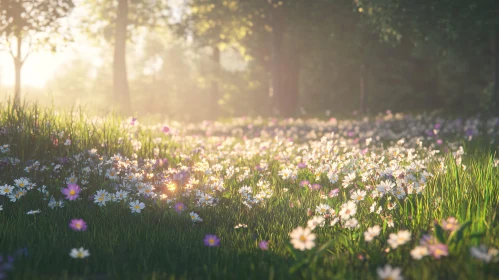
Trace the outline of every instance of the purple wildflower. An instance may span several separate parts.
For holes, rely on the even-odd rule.
[[[317,190],[316,191],[321,189],[321,185],[319,184],[314,184],[309,187],[313,190]]]
[[[445,220],[442,220],[442,228],[447,231],[454,231],[458,229],[459,228],[459,224],[457,219],[454,217],[450,217]]]
[[[85,221],[82,219],[72,219],[69,225],[69,227],[75,231],[84,231],[87,229],[87,225]]]
[[[61,157],[57,159],[57,162],[62,165],[65,165],[69,163],[69,159],[66,157]]]
[[[476,134],[474,130],[475,129],[469,128],[467,129],[466,129],[465,133],[467,137],[470,137],[475,135]]]
[[[331,198],[338,196],[339,192],[339,189],[337,188],[332,190],[331,190],[328,195],[329,195],[330,199]]]
[[[422,236],[420,240],[420,244],[421,246],[425,246],[427,247],[431,245],[434,245],[439,243],[437,239],[434,236],[426,234]]]
[[[68,184],[67,188],[62,189],[61,191],[66,197],[66,199],[71,200],[76,200],[79,196],[79,194],[81,191],[80,187],[75,184]]]
[[[448,256],[448,249],[447,245],[440,243],[434,236],[428,235],[423,235],[423,236],[420,241],[420,245],[423,246],[427,247],[429,254],[433,256],[435,259],[439,259],[443,256]]]
[[[429,245],[428,248],[429,254],[433,256],[435,259],[439,259],[443,256],[448,256],[448,246],[444,244],[440,243],[433,245]]]
[[[175,205],[174,207],[176,212],[180,213],[185,209],[185,205],[182,203],[180,202],[176,204]]]
[[[218,247],[220,244],[220,239],[215,235],[209,234],[205,236],[204,240],[204,244],[209,247]]]
[[[305,187],[309,186],[310,182],[309,184],[309,181],[305,180],[300,182],[300,187]]]
[[[263,240],[259,242],[259,247],[260,249],[265,251],[268,250],[269,241],[268,241]]]

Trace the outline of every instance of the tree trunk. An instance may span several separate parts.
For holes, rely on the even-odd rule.
[[[370,69],[372,56],[373,46],[373,42],[377,42],[377,35],[372,33],[368,30],[362,29],[362,35],[363,55],[360,67],[360,106],[359,110],[360,115],[365,115],[370,113],[369,102],[370,96],[369,85]]]
[[[272,110],[275,114],[279,115],[283,112],[280,112],[280,104],[282,101],[282,91],[281,87],[282,83],[282,56],[283,26],[283,20],[282,15],[281,8],[273,6],[272,1],[270,6],[271,12],[272,36],[271,34],[272,42],[272,54],[271,87],[269,90],[269,94],[271,98],[272,106]]]
[[[19,60],[20,59],[15,58],[14,60],[15,72],[15,86],[14,105],[16,106],[20,104],[21,98],[21,73],[22,65]]]
[[[498,114],[499,116],[499,25],[496,25],[494,37],[494,69],[494,84],[493,103],[494,107],[493,110],[493,114],[497,116]]]
[[[118,111],[122,114],[130,115],[132,113],[129,88],[127,76],[126,61],[126,43],[127,37],[128,15],[128,0],[119,0],[118,2],[116,26],[113,68],[113,84],[114,98],[118,105]]]
[[[361,64],[360,67],[360,82],[359,86],[360,90],[360,100],[359,113],[360,115],[364,115],[365,113],[365,99],[366,95],[365,91],[366,71],[365,67],[366,68],[364,64]]]
[[[15,76],[14,107],[19,106],[21,101],[21,71],[23,63],[22,59],[22,55],[21,51],[22,47],[22,38],[20,34],[16,34],[17,46],[17,52],[16,56],[12,57],[14,58]]]
[[[285,29],[286,25],[282,7],[271,5],[272,43],[272,50],[271,85],[269,94],[272,99],[272,106],[274,113],[282,117],[294,117],[297,111],[299,91],[300,61],[300,55],[297,49],[293,46],[285,45],[284,40]]]
[[[214,46],[213,49],[212,57],[213,65],[213,78],[211,82],[210,99],[210,112],[209,116],[214,119],[217,119],[218,115],[218,111],[219,85],[218,80],[220,76],[220,50],[218,46]]]
[[[292,50],[294,51],[288,53],[286,60],[282,62],[281,74],[283,75],[282,79],[281,90],[281,95],[280,104],[279,108],[281,112],[281,116],[286,117],[294,117],[297,112],[299,93],[300,79],[300,53],[296,50]]]

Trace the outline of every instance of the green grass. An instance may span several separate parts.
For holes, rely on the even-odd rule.
[[[499,279],[499,263],[485,263],[470,256],[469,247],[481,244],[499,248],[499,226],[497,214],[499,202],[499,168],[494,166],[494,156],[486,146],[479,144],[472,153],[464,156],[465,170],[456,164],[450,153],[441,158],[445,164],[444,172],[438,172],[439,158],[428,159],[426,166],[436,176],[430,178],[423,192],[401,200],[392,199],[397,206],[391,213],[395,226],[391,229],[380,216],[369,212],[369,207],[374,200],[369,198],[359,204],[357,216],[360,227],[354,230],[332,227],[316,228],[316,248],[302,252],[291,248],[289,234],[297,226],[307,226],[307,209],[314,209],[320,203],[326,203],[337,211],[348,198],[347,191],[341,187],[341,181],[331,185],[324,173],[318,181],[312,172],[301,170],[296,181],[285,180],[278,176],[282,164],[274,157],[284,150],[282,146],[266,154],[255,152],[255,156],[245,157],[237,154],[229,159],[231,166],[251,168],[250,176],[241,182],[234,177],[224,180],[225,191],[217,196],[217,206],[196,208],[193,197],[180,197],[179,190],[169,194],[171,199],[184,202],[190,210],[178,214],[166,200],[153,201],[142,199],[148,206],[139,214],[131,214],[127,203],[112,203],[102,208],[86,198],[100,189],[113,190],[113,182],[97,171],[92,171],[88,178],[88,188],[82,192],[82,201],[65,201],[65,207],[51,209],[41,193],[34,189],[15,203],[0,195],[4,210],[0,212],[0,251],[5,255],[25,246],[30,254],[16,259],[13,270],[8,273],[9,279],[377,279],[376,269],[388,263],[401,269],[405,279]],[[57,174],[50,163],[96,147],[100,155],[109,156],[118,153],[131,157],[134,151],[127,137],[129,132],[142,142],[142,148],[137,153],[137,158],[153,158],[154,138],[163,136],[164,142],[159,144],[160,158],[168,158],[170,167],[191,166],[210,155],[218,155],[216,144],[223,140],[203,136],[195,139],[162,135],[159,131],[142,127],[135,131],[120,126],[120,119],[112,116],[94,124],[82,113],[57,115],[48,110],[31,107],[17,110],[5,106],[0,112],[0,126],[8,131],[0,135],[0,144],[10,144],[10,152],[3,157],[17,157],[22,163],[1,167],[0,184],[14,184],[13,179],[27,177],[39,187],[43,184],[59,201],[63,197],[59,190],[65,186],[64,179],[90,165],[83,160],[74,160]],[[410,252],[419,242],[420,236],[431,231],[435,220],[439,220],[455,216],[460,223],[471,222],[463,231],[463,238],[448,239],[448,233],[441,234],[442,241],[449,243],[449,256],[437,260],[429,256],[418,261],[411,258]],[[249,209],[242,203],[238,190],[242,185],[255,186],[260,179],[267,180],[274,195],[263,204]],[[388,235],[402,229],[410,230],[413,238],[409,243],[386,252]],[[319,192],[299,187],[300,180],[320,183],[325,191],[340,187],[339,197],[320,199]],[[382,234],[371,243],[364,242],[363,232],[375,223],[383,227]],[[82,218],[88,223],[88,231],[75,233],[67,226],[72,218]],[[27,160],[38,160],[50,170],[26,173],[23,169]],[[216,234],[221,240],[221,247],[205,247],[202,240],[206,234]],[[91,255],[85,259],[72,259],[69,255],[71,248],[87,248]],[[64,147],[62,137],[57,147],[53,143],[54,135],[63,130],[71,137],[72,145]],[[269,162],[269,172],[256,172],[255,167],[263,158]],[[203,222],[193,224],[187,214],[193,210],[203,218]],[[202,171],[191,173],[203,185],[208,178]],[[258,243],[261,239],[270,241],[270,250],[259,250]],[[202,144],[206,147],[203,155],[191,152]],[[235,143],[243,143],[236,137],[234,143],[223,150],[235,151]],[[147,172],[154,174],[164,173],[164,169],[157,167]],[[228,157],[208,159],[211,163],[222,162]],[[26,215],[28,210],[41,209],[40,214]],[[248,224],[247,228],[233,229],[239,223]],[[386,198],[381,198],[379,204],[387,203]],[[182,158],[181,154],[190,155],[190,159]],[[118,138],[126,139],[121,145]]]

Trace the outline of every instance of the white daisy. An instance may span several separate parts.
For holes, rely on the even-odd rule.
[[[40,213],[42,211],[39,209],[35,210],[31,210],[27,212],[28,215],[32,215]]]
[[[291,241],[289,241],[293,244],[294,248],[302,251],[310,249],[316,246],[314,241],[316,237],[316,235],[311,232],[311,229],[307,228],[303,228],[300,226],[296,228],[290,233]]]
[[[352,218],[348,220],[347,220],[344,225],[345,229],[346,228],[354,229],[359,227],[359,224],[357,219],[353,218]]]
[[[325,222],[325,221],[324,217],[320,216],[315,216],[307,222],[307,227],[311,229],[309,230],[313,230],[318,226],[319,226],[323,227]]]
[[[127,198],[128,192],[126,191],[121,190],[116,192],[115,196],[118,201],[125,200]]]
[[[357,190],[353,192],[350,197],[353,201],[358,202],[362,201],[366,195],[366,191],[361,190]]]
[[[78,249],[74,248],[71,250],[70,255],[73,258],[78,259],[78,258],[82,259],[87,257],[91,255],[90,254],[88,250],[82,247]]]
[[[23,177],[24,178],[15,179],[14,181],[15,185],[19,187],[19,188],[23,188],[29,185],[30,183],[28,179]]]
[[[245,224],[243,224],[239,223],[238,225],[234,226],[234,229],[242,228],[246,228],[249,227]]]
[[[143,202],[139,202],[137,199],[135,202],[130,202],[129,204],[132,211],[132,213],[140,213],[142,209],[146,208],[145,207],[145,204]]]
[[[387,242],[388,242],[390,246],[394,249],[401,245],[402,245],[410,241],[411,239],[411,235],[410,231],[404,230],[402,230],[397,233],[391,233]]]
[[[202,222],[203,220],[204,219],[200,218],[198,214],[194,212],[190,212],[189,214],[191,218],[192,222]]]
[[[388,180],[386,180],[381,182],[379,183],[381,184],[377,185],[377,190],[381,193],[383,194],[391,192],[395,185],[394,183]]]
[[[377,268],[377,272],[378,276],[381,280],[403,280],[403,278],[401,275],[401,269],[399,268],[392,268],[391,265],[388,264],[383,267],[385,268]]]
[[[325,215],[329,213],[330,209],[331,209],[329,205],[323,204],[321,204],[316,207],[316,212],[321,215]]]
[[[377,225],[368,228],[366,232],[364,232],[364,238],[366,242],[369,242],[373,240],[375,236],[376,237],[379,236],[381,228]]]
[[[425,246],[416,246],[410,253],[413,259],[418,260],[420,260],[425,256],[429,255],[429,252],[427,247]]]
[[[14,187],[15,186],[11,186],[6,184],[6,185],[1,186],[0,189],[0,194],[3,195],[9,195],[13,193]]]
[[[349,202],[343,204],[341,207],[339,214],[340,215],[342,220],[347,220],[351,217],[353,217],[356,213],[357,207],[355,203],[351,201],[347,201]]]
[[[486,245],[481,245],[478,247],[471,247],[470,250],[472,257],[479,259],[487,263],[488,263],[492,260],[497,256],[498,256],[499,251],[497,249],[493,248],[487,249]]]

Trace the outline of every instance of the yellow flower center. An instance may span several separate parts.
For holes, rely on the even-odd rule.
[[[75,190],[70,190],[70,193],[68,194],[73,195],[76,193]]]
[[[301,235],[299,239],[299,240],[303,242],[307,241],[306,237],[303,235]]]
[[[139,209],[140,207],[138,204],[134,206],[136,208],[134,209]]]

